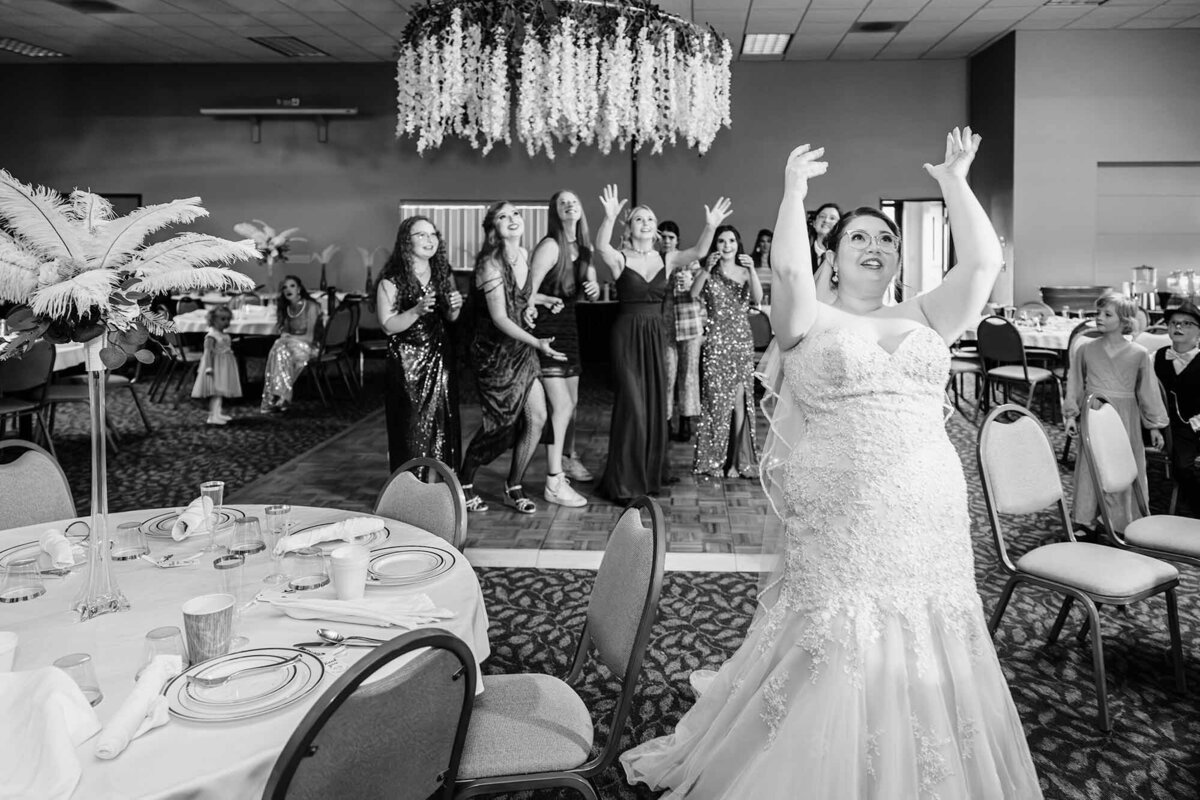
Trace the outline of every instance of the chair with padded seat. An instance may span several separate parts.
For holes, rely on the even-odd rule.
[[[59,463],[51,453],[32,442],[12,439],[0,441],[0,499],[0,530],[72,518],[76,516],[76,509],[68,481]],[[15,459],[4,463],[9,453],[17,453]]]
[[[320,800],[342,797],[358,800],[449,800],[453,795],[456,775],[471,714],[477,679],[477,666],[467,643],[443,629],[429,628],[407,632],[373,649],[344,673],[317,700],[287,741],[270,774],[262,800]],[[397,660],[419,650],[414,657],[396,667]]]
[[[1099,726],[1106,734],[1111,728],[1099,610],[1102,605],[1126,606],[1161,593],[1165,597],[1176,685],[1180,693],[1186,690],[1176,594],[1180,576],[1175,566],[1157,558],[1104,545],[1076,541],[1053,449],[1042,425],[1027,409],[1007,403],[989,413],[978,433],[976,453],[984,496],[1000,565],[1009,576],[989,621],[989,630],[994,636],[1015,588],[1026,583],[1063,595],[1065,600],[1049,632],[1049,644],[1056,641],[1075,601],[1086,611],[1084,634],[1090,629]],[[1000,515],[1026,515],[1040,512],[1055,505],[1067,540],[1036,546],[1013,561],[1008,550]],[[1000,421],[1012,414],[1011,422]]]
[[[1096,319],[1092,318],[1084,320],[1074,327],[1068,336],[1068,345],[1062,357],[1059,373],[1064,393],[1065,392],[1071,365],[1077,357],[1079,348],[1092,339],[1099,338],[1103,335],[1097,328]],[[1063,449],[1060,461],[1067,466],[1074,466],[1069,457],[1073,436],[1069,433],[1065,433]]]
[[[358,357],[358,373],[360,389],[365,385],[365,368],[367,358],[387,358],[390,337],[382,329],[374,297],[368,299],[360,307],[360,317],[355,333],[354,350]]]
[[[643,659],[658,609],[664,566],[666,530],[662,512],[654,501],[643,495],[622,512],[612,532],[595,579],[573,664],[565,680],[542,674],[488,675],[486,689],[476,700],[460,766],[455,798],[563,786],[594,800],[598,797],[590,779],[608,768],[616,758],[641,671]],[[622,684],[612,712],[607,739],[593,757],[594,729],[590,711],[570,684],[579,679],[591,651]],[[649,516],[649,528],[643,524],[642,512]]]
[[[85,379],[59,383],[51,383],[45,388],[44,401],[50,408],[50,425],[52,431],[54,422],[54,410],[57,405],[65,403],[88,403],[90,398],[88,386]],[[138,381],[137,372],[133,378],[106,370],[104,374],[106,392],[110,393],[117,390],[128,390],[147,434],[153,433],[153,429],[135,387]]]
[[[1200,567],[1200,519],[1164,514],[1151,514],[1139,477],[1138,467],[1124,425],[1117,410],[1103,394],[1097,392],[1089,395],[1081,416],[1083,449],[1091,467],[1093,482],[1098,497],[1115,493],[1132,492],[1140,517],[1128,523],[1123,532],[1116,530],[1107,503],[1100,503],[1101,517],[1106,535],[1121,547],[1161,559]],[[1172,495],[1172,512],[1175,499]]]
[[[350,352],[352,336],[354,332],[358,316],[357,304],[343,304],[331,314],[325,323],[317,353],[310,360],[304,374],[308,374],[317,388],[323,404],[327,405],[334,392],[328,374],[330,367],[336,368],[351,397],[357,401],[358,389],[351,377]]]
[[[47,447],[52,455],[56,456],[46,413],[45,391],[52,378],[56,352],[55,345],[45,339],[32,344],[27,351],[18,357],[0,360],[0,434],[4,429],[9,419],[14,419],[19,423],[22,418],[28,417],[37,422]]]
[[[467,511],[464,491],[455,473],[443,462],[433,458],[419,457],[405,462],[391,475],[378,495],[373,513],[411,524],[440,536],[460,551],[465,547],[467,529]],[[441,479],[438,483],[429,482],[435,476]],[[414,474],[414,470],[421,471],[421,476]]]
[[[983,408],[989,403],[996,384],[1003,386],[1006,402],[1012,385],[1020,385],[1027,388],[1026,407],[1030,406],[1039,389],[1045,387],[1054,389],[1053,397],[1056,402],[1061,402],[1061,380],[1049,369],[1029,365],[1024,345],[1019,332],[1011,322],[1003,317],[993,315],[981,319],[976,331],[979,355],[983,370],[983,385],[980,400]]]

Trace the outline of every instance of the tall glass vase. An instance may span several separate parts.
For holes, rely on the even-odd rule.
[[[90,538],[88,563],[84,583],[72,606],[81,622],[106,613],[127,610],[131,607],[119,588],[110,568],[106,474],[106,415],[105,368],[99,354],[106,342],[107,336],[103,335],[85,343],[85,363],[88,379],[91,432],[92,477]]]

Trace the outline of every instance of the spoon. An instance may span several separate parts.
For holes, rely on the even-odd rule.
[[[353,646],[375,646],[383,644],[383,640],[362,636],[354,635],[346,636],[335,630],[326,628],[318,628],[317,633],[320,638],[332,643]]]

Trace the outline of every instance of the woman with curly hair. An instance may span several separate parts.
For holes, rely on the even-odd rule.
[[[458,464],[461,446],[456,383],[452,362],[449,325],[458,319],[464,299],[455,288],[441,235],[428,217],[414,215],[401,221],[392,255],[383,268],[377,290],[377,306],[381,328],[388,334],[387,385],[385,400],[390,470],[394,470],[413,457],[432,457],[453,466]]]

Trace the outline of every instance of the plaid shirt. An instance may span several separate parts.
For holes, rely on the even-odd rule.
[[[706,321],[706,314],[703,303],[700,299],[692,297],[690,290],[684,291],[675,290],[676,282],[672,275],[672,299],[676,341],[685,341],[699,337],[703,334]],[[698,260],[689,265],[679,269],[685,269],[695,274],[701,268]]]

